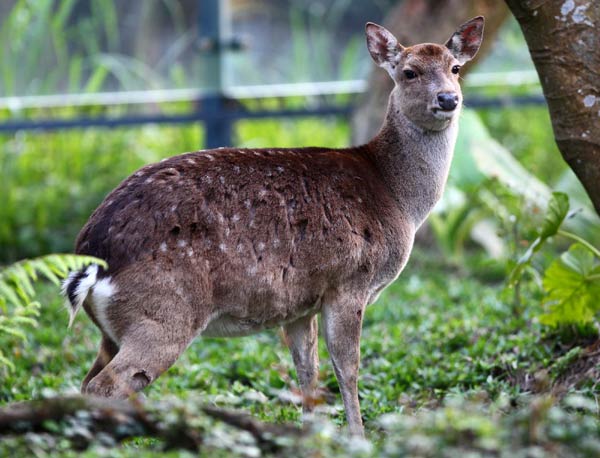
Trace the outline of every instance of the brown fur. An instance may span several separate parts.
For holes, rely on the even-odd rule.
[[[109,270],[100,272],[87,292],[76,288],[88,273],[77,275],[66,287],[71,298],[81,297],[86,311],[103,331],[103,342],[96,362],[81,387],[89,394],[124,397],[146,386],[168,368],[197,335],[220,336],[245,335],[276,326],[283,326],[305,398],[304,409],[310,411],[318,372],[316,314],[321,313],[323,331],[340,386],[351,432],[362,434],[357,386],[360,334],[364,309],[401,272],[409,256],[415,232],[442,193],[456,136],[456,113],[439,114],[434,101],[439,91],[454,91],[460,96],[457,76],[449,72],[456,60],[449,48],[429,43],[404,49],[383,27],[367,25],[368,44],[374,59],[389,72],[398,85],[392,93],[386,121],[379,135],[366,145],[347,149],[306,148],[286,149],[222,149],[183,154],[142,168],[120,184],[93,213],[77,239],[76,252],[100,257],[108,262]],[[402,73],[408,67],[419,73],[419,78],[407,80]]]

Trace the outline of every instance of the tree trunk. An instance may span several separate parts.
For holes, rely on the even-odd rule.
[[[474,62],[488,51],[493,43],[493,38],[509,12],[504,3],[496,0],[449,0],[442,2],[435,0],[405,0],[398,3],[388,15],[384,25],[396,36],[401,44],[410,45],[425,42],[445,43],[458,26],[474,16],[483,15],[486,20],[484,41],[476,59],[461,69],[461,74],[466,74]],[[365,143],[377,132],[383,122],[389,94],[393,88],[393,82],[385,71],[374,66],[369,79],[369,88],[360,101],[352,119],[353,144]]]
[[[600,214],[600,32],[600,2],[596,0],[505,0],[509,7],[520,24],[540,79],[551,117],[556,142],[563,157],[579,178],[595,206],[596,212]]]

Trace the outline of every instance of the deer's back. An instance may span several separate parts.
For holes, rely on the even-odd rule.
[[[248,302],[303,303],[308,307],[328,288],[355,282],[357,289],[365,289],[391,280],[406,260],[413,238],[402,217],[383,185],[365,149],[334,150],[310,148],[293,150],[270,149],[256,150],[223,149],[184,154],[144,167],[129,177],[110,194],[90,218],[78,237],[77,252],[104,258],[109,264],[107,275],[115,275],[131,266],[159,265],[162,272],[184,271],[197,278],[202,278],[206,296],[214,303],[235,303],[241,290]]]

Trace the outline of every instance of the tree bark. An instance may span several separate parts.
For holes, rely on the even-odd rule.
[[[508,13],[505,3],[495,0],[449,0],[442,2],[435,0],[403,0],[393,8],[384,24],[398,39],[401,44],[410,45],[425,42],[445,43],[458,26],[474,16],[483,15],[486,19],[484,40],[476,58],[461,70],[461,74],[466,74],[475,62],[488,51],[493,43],[493,39]],[[393,88],[393,82],[384,70],[373,67],[369,80],[369,89],[362,97],[352,119],[352,138],[353,144],[365,143],[376,134],[383,121],[389,94]]]
[[[600,214],[600,32],[600,2],[592,0],[505,0],[519,23],[525,37],[547,101],[557,145],[563,157],[581,181],[594,205],[596,212]]]

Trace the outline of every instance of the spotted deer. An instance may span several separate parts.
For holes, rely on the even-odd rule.
[[[443,192],[455,144],[462,97],[459,85],[459,68],[476,54],[481,43],[484,19],[478,16],[459,27],[444,45],[426,43],[404,48],[386,28],[369,22],[366,26],[367,47],[374,61],[386,70],[395,82],[382,130],[366,145],[342,149],[319,148],[217,149],[181,154],[144,167],[124,180],[93,213],[76,240],[76,253],[95,256],[108,262],[107,270],[95,265],[70,274],[63,287],[70,304],[71,321],[82,306],[102,333],[100,350],[80,389],[85,394],[124,398],[146,387],[170,367],[197,336],[224,337],[247,335],[281,325],[297,371],[305,411],[311,411],[318,379],[317,314],[321,316],[322,329],[341,392],[350,432],[363,434],[358,395],[359,345],[364,310],[402,272],[411,251],[415,233]]]

